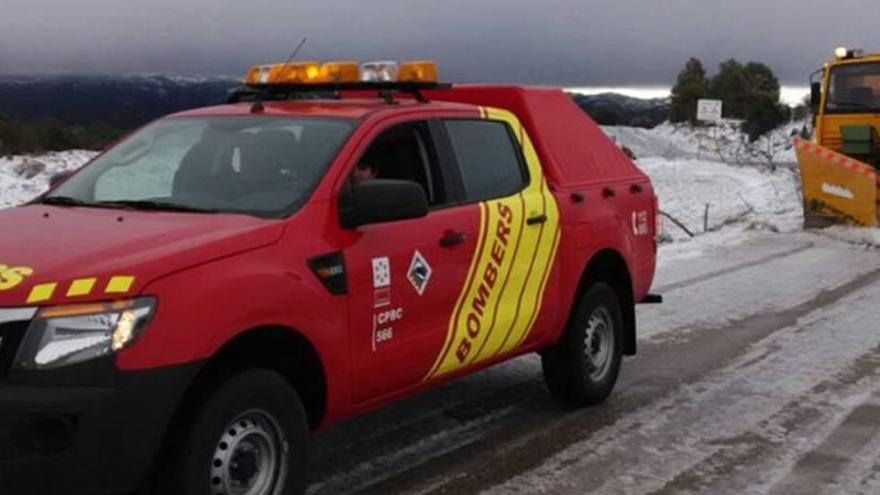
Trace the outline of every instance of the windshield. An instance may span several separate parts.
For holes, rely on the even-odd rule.
[[[353,121],[309,118],[260,117],[173,118],[159,121],[130,136],[44,198],[42,202],[66,205],[141,208],[193,211],[221,211],[273,217],[291,213],[306,200],[353,127]]]
[[[845,113],[875,112],[880,111],[880,63],[864,63],[856,64],[842,65],[832,70],[830,79],[826,110],[830,112]]]

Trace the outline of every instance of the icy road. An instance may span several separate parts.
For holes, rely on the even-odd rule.
[[[317,437],[310,494],[363,493],[375,494],[472,493],[498,494],[669,493],[741,494],[880,493],[880,252],[835,241],[818,234],[753,234],[735,244],[694,250],[664,252],[655,287],[667,297],[665,305],[639,307],[640,354],[625,361],[617,389],[605,405],[581,411],[566,411],[553,403],[543,387],[538,357],[528,357],[497,367],[334,428]]]

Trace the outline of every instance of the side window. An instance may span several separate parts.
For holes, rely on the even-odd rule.
[[[502,122],[485,120],[447,120],[445,124],[461,174],[467,201],[479,201],[509,196],[523,189],[527,181],[522,159],[514,138],[506,124]]]
[[[350,183],[354,185],[373,179],[394,179],[418,182],[423,188],[431,206],[439,206],[448,202],[448,198],[439,166],[436,151],[433,146],[427,124],[422,121],[394,126],[382,132],[372,143],[356,165],[350,176]]]

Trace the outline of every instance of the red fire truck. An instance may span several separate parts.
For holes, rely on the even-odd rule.
[[[0,452],[0,485],[3,493],[119,493],[140,489],[179,494],[302,494],[311,432],[474,371],[530,353],[540,353],[550,395],[574,407],[605,401],[616,381],[622,356],[636,353],[635,304],[660,301],[649,293],[655,269],[658,204],[650,181],[561,90],[504,86],[439,84],[434,63],[328,63],[296,62],[254,67],[230,103],[164,117],[127,137],[76,172],[57,178],[49,191],[27,205],[0,212]]]

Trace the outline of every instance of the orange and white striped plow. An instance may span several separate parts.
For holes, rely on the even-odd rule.
[[[837,223],[875,227],[880,223],[878,216],[878,199],[880,199],[880,183],[877,172],[872,166],[811,142],[800,139],[794,139],[802,179],[805,217],[805,227],[821,227]]]

